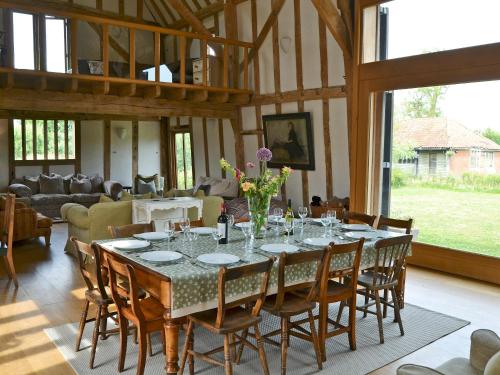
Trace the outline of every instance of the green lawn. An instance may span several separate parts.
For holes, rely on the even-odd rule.
[[[411,187],[392,188],[391,211],[391,217],[412,217],[414,221],[414,227],[420,230],[418,241],[431,244],[500,257],[500,194],[473,192],[462,192],[433,188]]]

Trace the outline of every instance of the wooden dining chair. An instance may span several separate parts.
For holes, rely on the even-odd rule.
[[[191,228],[198,227],[203,227],[204,225],[203,219],[198,219],[200,220],[191,220],[190,222],[190,226]],[[175,225],[175,229],[176,231],[180,231],[181,229],[180,227],[180,223],[176,222]]]
[[[319,288],[316,300],[319,304],[319,325],[318,329],[319,343],[322,361],[326,361],[326,339],[345,333],[348,333],[349,342],[351,350],[356,350],[356,308],[357,282],[364,239],[354,242],[342,244],[331,244],[328,248],[330,254],[330,263],[335,262],[336,259],[345,258],[345,265],[341,268],[331,271],[329,264],[323,275]],[[328,318],[329,304],[341,302],[340,303],[336,322]],[[345,306],[349,306],[349,317],[347,326],[340,324],[341,317]],[[327,330],[329,324],[333,325],[335,329],[331,331]]]
[[[312,342],[315,351],[318,369],[322,369],[322,361],[319,343],[314,321],[313,310],[316,306],[315,302],[318,291],[318,287],[330,261],[330,253],[328,248],[321,250],[296,253],[281,253],[279,261],[277,294],[267,298],[263,306],[265,311],[281,319],[281,329],[269,333],[263,336],[266,342],[281,347],[281,374],[286,375],[286,366],[287,352],[289,345],[289,337],[291,336]],[[286,285],[286,277],[287,267],[297,266],[306,263],[315,263],[316,273],[314,280],[306,282],[290,285]],[[302,322],[292,322],[291,318],[296,317],[307,312],[308,318],[304,321],[308,321],[310,331],[308,331],[301,326]],[[268,338],[280,334],[282,342],[278,343]]]
[[[398,284],[398,279],[412,240],[412,235],[405,235],[396,237],[378,240],[375,244],[375,263],[374,267],[358,276],[358,285],[362,287],[357,292],[365,296],[365,304],[356,308],[363,312],[365,318],[368,313],[376,315],[378,322],[380,343],[384,343],[382,304],[394,309],[395,322],[399,324],[401,335],[404,335],[404,331],[400,313],[400,308],[395,289]],[[387,289],[391,294],[392,302],[385,298],[381,298],[379,292]],[[373,311],[368,308],[375,305],[377,311]]]
[[[377,217],[374,215],[370,215],[368,214],[351,211],[345,211],[344,213],[343,220],[345,224],[358,223],[364,223],[373,226]]]
[[[3,222],[2,228],[0,228],[0,256],[3,257],[6,270],[9,279],[13,281],[16,288],[19,286],[16,274],[13,258],[14,221],[15,219],[15,194],[7,194],[5,197],[5,206]]]
[[[181,365],[178,373],[182,375],[185,367],[186,359],[189,359],[189,370],[191,375],[194,373],[194,357],[209,363],[224,367],[226,375],[232,375],[232,353],[235,347],[239,344],[247,346],[259,352],[259,358],[265,375],[269,375],[269,370],[258,324],[261,322],[260,312],[266,297],[269,282],[269,278],[273,263],[273,259],[268,259],[267,261],[228,269],[223,266],[218,272],[218,308],[194,314],[188,316],[188,325],[186,333],[186,339],[181,359]],[[250,277],[259,277],[260,274],[260,288],[258,293],[229,303],[226,302],[226,283],[235,282],[239,279],[251,280]],[[194,352],[194,342],[193,331],[196,324],[215,334],[224,336],[224,345],[205,353]],[[257,347],[246,340],[249,327],[253,327],[257,341]],[[210,357],[210,355],[224,350],[224,363]],[[236,334],[241,331],[245,332],[241,336]],[[242,308],[243,304],[249,308]],[[239,341],[234,340],[235,336]]]
[[[114,238],[122,238],[131,237],[135,234],[150,232],[154,232],[154,227],[153,223],[147,223],[143,224],[129,224],[121,226],[108,226],[108,229],[113,239]]]
[[[117,329],[107,331],[107,319],[111,318],[116,321],[116,313],[109,313],[109,306],[114,304],[111,295],[110,290],[107,286],[107,271],[102,269],[100,255],[98,246],[95,244],[89,245],[79,241],[74,237],[70,238],[76,250],[80,271],[88,290],[85,291],[85,304],[82,313],[76,343],[75,351],[79,352],[82,337],[86,324],[93,321],[95,322],[94,327],[89,365],[93,370],[96,350],[99,336],[104,340],[109,334],[118,333]],[[90,304],[94,304],[98,309],[94,318],[88,319],[88,313]]]
[[[336,218],[340,220],[343,218],[345,209],[342,205],[336,204],[330,204],[330,203],[326,201],[324,205],[316,206],[310,206],[311,218],[320,218],[322,213],[326,213],[333,210],[336,214]]]
[[[402,219],[395,219],[387,217],[380,215],[378,219],[377,225],[377,229],[384,230],[391,230],[391,228],[403,229],[406,234],[411,234],[411,232],[413,221],[411,218],[406,220]],[[406,283],[406,259],[399,275],[398,284],[396,288],[396,293],[398,300],[400,309],[404,308],[405,285]],[[387,307],[388,306],[384,305],[383,313],[384,319],[387,314]],[[385,300],[388,298],[386,289],[384,296]]]
[[[112,297],[117,307],[120,337],[120,350],[118,368],[119,373],[124,371],[127,345],[128,327],[130,322],[136,327],[138,339],[139,347],[137,370],[136,374],[140,375],[144,374],[148,344],[151,349],[151,341],[149,335],[154,332],[160,332],[162,337],[163,347],[163,352],[165,355],[165,346],[164,323],[163,315],[165,310],[163,306],[158,300],[151,296],[144,298],[140,298],[141,289],[138,283],[135,268],[130,264],[125,262],[118,257],[105,252],[105,260],[108,267],[111,291]],[[128,281],[128,288],[118,281],[118,276],[120,276]]]

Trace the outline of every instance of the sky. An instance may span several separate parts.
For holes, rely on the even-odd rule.
[[[500,12],[500,0],[395,0],[384,5],[389,11],[389,58],[393,58],[419,54],[425,51],[435,51],[466,47],[476,45],[500,42],[500,28],[498,24],[498,16]],[[498,104],[500,95],[500,81],[487,82],[453,85],[449,87],[441,106],[444,116],[457,121],[469,128],[475,130],[482,130],[489,127],[500,132],[500,108]],[[408,90],[402,90],[395,94],[396,105],[405,99]]]

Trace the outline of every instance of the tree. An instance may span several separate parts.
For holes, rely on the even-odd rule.
[[[486,128],[482,133],[483,136],[487,138],[500,145],[500,132],[490,128]]]
[[[403,117],[408,118],[429,118],[440,117],[442,113],[440,106],[440,102],[443,98],[447,90],[447,86],[434,86],[432,87],[423,87],[415,89],[410,96],[404,103]]]

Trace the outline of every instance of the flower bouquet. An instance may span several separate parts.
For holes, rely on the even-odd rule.
[[[288,167],[283,167],[278,175],[274,175],[267,167],[267,162],[272,159],[272,152],[266,148],[261,148],[257,150],[256,156],[260,164],[260,174],[256,177],[247,177],[246,174],[239,169],[231,166],[224,158],[219,161],[222,168],[231,174],[238,180],[240,187],[248,201],[248,207],[250,219],[253,224],[254,237],[259,237],[261,233],[267,226],[267,222],[271,197],[278,195],[282,186],[293,171]],[[255,164],[250,162],[246,163],[246,168],[256,168]]]

